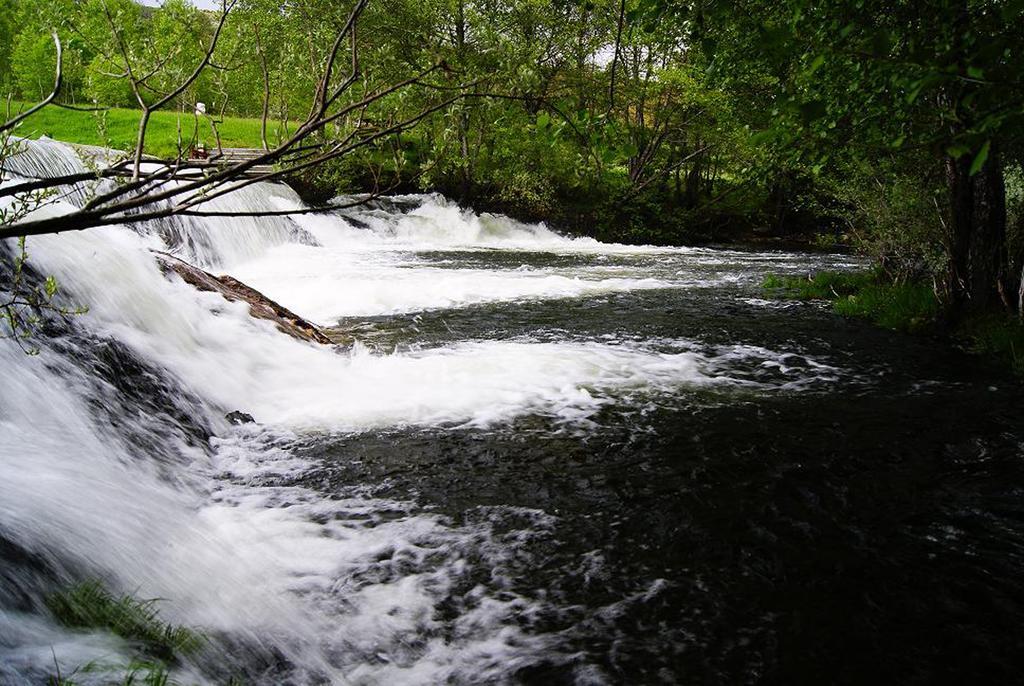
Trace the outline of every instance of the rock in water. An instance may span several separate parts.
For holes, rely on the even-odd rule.
[[[230,276],[216,276],[183,261],[167,253],[153,251],[164,273],[175,272],[185,281],[202,291],[215,291],[231,302],[239,300],[249,303],[249,311],[252,316],[274,322],[279,330],[298,339],[328,345],[333,343],[320,328],[267,297],[258,291]]]
[[[237,410],[229,413],[224,417],[233,425],[238,425],[256,423],[252,415]]]

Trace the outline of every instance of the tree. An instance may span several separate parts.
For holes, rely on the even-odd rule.
[[[184,148],[174,160],[165,160],[153,170],[142,168],[142,154],[150,112],[180,98],[190,98],[189,92],[212,67],[221,34],[235,2],[226,0],[204,47],[198,54],[179,47],[183,37],[178,28],[185,31],[202,18],[181,3],[171,4],[163,18],[152,24],[159,36],[126,30],[136,27],[138,16],[132,8],[98,1],[105,26],[74,25],[74,32],[99,55],[104,64],[121,70],[104,74],[115,82],[126,82],[141,109],[137,149],[94,172],[55,177],[23,179],[0,189],[0,196],[11,200],[0,214],[0,239],[18,238],[18,247],[8,262],[0,263],[4,286],[0,295],[0,317],[18,344],[31,335],[43,310],[67,312],[52,303],[58,285],[50,278],[40,286],[25,278],[28,255],[26,237],[118,223],[130,223],[178,214],[220,214],[203,210],[203,203],[258,181],[275,179],[349,155],[408,130],[430,114],[448,108],[462,96],[460,88],[426,105],[416,113],[398,118],[375,110],[444,66],[438,62],[396,81],[374,82],[361,71],[356,27],[368,0],[356,0],[317,57],[311,54],[317,75],[314,88],[304,98],[310,112],[285,139],[256,158],[224,166],[195,164],[186,159]],[[0,124],[0,181],[9,175],[3,160],[18,152],[19,141],[12,137],[20,123],[37,110],[57,102],[65,82],[62,43],[54,31],[51,86],[40,102]],[[48,203],[58,190],[73,184],[92,184],[92,193],[83,206],[59,217],[33,218],[31,212]],[[274,171],[254,173],[256,166],[276,164]],[[340,56],[348,54],[348,69],[341,68]],[[107,180],[128,177],[118,184]]]
[[[157,77],[172,61],[169,55],[147,56],[149,68],[140,65],[130,39],[118,23],[117,14],[106,7],[102,13],[109,25],[109,44],[93,43],[98,51],[124,70],[116,75],[128,82],[141,110],[137,149],[97,172],[54,178],[32,179],[0,189],[0,197],[41,191],[74,183],[87,183],[127,175],[128,182],[96,187],[94,195],[81,208],[61,217],[17,220],[0,226],[0,238],[55,233],[117,223],[127,223],[184,213],[197,215],[216,214],[202,209],[203,203],[258,181],[276,179],[349,155],[406,131],[431,114],[451,106],[463,96],[458,88],[427,101],[417,112],[397,118],[389,113],[389,99],[442,69],[443,63],[434,63],[401,80],[379,82],[368,77],[361,69],[356,28],[368,0],[356,0],[340,23],[334,24],[332,36],[321,34],[320,52],[310,55],[317,75],[313,91],[307,95],[308,114],[280,144],[252,159],[221,167],[188,161],[182,149],[175,160],[166,160],[153,171],[144,170],[141,160],[150,113],[183,95],[212,65],[221,33],[235,2],[224,1],[211,36],[200,59],[180,81],[161,82]],[[274,171],[254,173],[256,167],[276,164]],[[2,130],[12,130],[17,122],[7,122]],[[342,68],[341,55],[347,55],[347,68]],[[59,81],[48,101],[59,91]]]
[[[763,101],[776,120],[765,128],[764,141],[771,141],[780,155],[818,175],[838,161],[930,151],[932,163],[924,174],[943,173],[945,190],[942,203],[949,261],[941,289],[953,318],[999,306],[1024,311],[1024,279],[1008,253],[1003,168],[1024,127],[1024,83],[1018,78],[1024,65],[1024,47],[1018,30],[1024,14],[1021,4],[963,0],[933,0],[927,3],[848,2],[732,3],[719,2],[671,3],[656,0],[642,4],[647,15],[670,21],[692,43],[704,46],[725,81],[737,74],[762,69],[778,80],[778,90]]]
[[[11,57],[13,42],[19,32],[19,26],[16,15],[17,7],[15,0],[0,0],[0,88],[4,92],[10,92],[13,86],[12,82],[14,75],[11,69]]]

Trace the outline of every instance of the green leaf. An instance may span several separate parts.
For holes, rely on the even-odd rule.
[[[967,145],[960,143],[955,143],[948,146],[946,149],[948,155],[953,158],[959,158],[969,153],[971,149]]]
[[[808,67],[805,72],[807,76],[811,76],[824,64],[825,60],[825,55],[819,55],[813,59]]]
[[[550,123],[550,115],[546,112],[542,112],[537,115],[536,122],[536,127],[538,131],[543,130],[547,128]]]
[[[782,48],[792,37],[791,32],[785,27],[771,26],[766,24],[762,26],[762,40],[765,46],[773,48]]]
[[[907,104],[913,104],[917,99],[925,84],[924,79],[913,82],[905,96],[905,100]]]
[[[991,143],[991,140],[985,142],[975,157],[972,163],[968,175],[973,176],[979,172],[985,163],[989,155]]]

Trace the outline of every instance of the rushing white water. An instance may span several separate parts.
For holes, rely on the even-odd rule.
[[[538,601],[516,595],[507,569],[525,538],[546,536],[553,518],[542,512],[479,511],[459,524],[415,505],[346,492],[328,498],[304,486],[274,484],[304,474],[311,466],[288,447],[300,437],[406,427],[493,426],[531,414],[579,428],[623,396],[651,397],[701,388],[798,390],[834,379],[838,369],[794,354],[749,346],[707,347],[690,341],[473,339],[379,353],[357,343],[345,350],[297,342],[247,314],[247,307],[162,275],[150,250],[168,250],[216,272],[229,272],[304,316],[329,325],[346,318],[706,285],[709,271],[736,256],[699,250],[608,246],[493,215],[476,215],[435,196],[399,198],[395,204],[340,214],[268,218],[183,218],[29,240],[32,268],[57,277],[65,300],[90,307],[31,359],[9,340],[0,341],[4,378],[0,395],[0,537],[46,571],[34,576],[29,561],[0,578],[0,677],[6,683],[35,683],[58,663],[65,674],[94,659],[125,661],[131,647],[103,632],[70,633],[49,620],[39,601],[44,593],[81,578],[100,577],[116,589],[166,599],[166,619],[199,627],[220,642],[219,675],[206,664],[185,663],[178,670],[188,680],[213,682],[283,655],[286,673],[264,672],[264,681],[412,684],[500,682],[517,668],[557,650],[556,637],[530,633],[522,627]],[[216,209],[297,209],[302,203],[284,186],[261,184],[219,200]],[[62,144],[32,143],[14,168],[27,175],[85,169]],[[529,266],[514,257],[517,253],[588,256],[588,260]],[[221,416],[236,407],[254,415],[261,427],[230,428]],[[502,266],[461,263],[460,253],[510,254]],[[68,212],[84,195],[70,194],[40,212]],[[530,524],[510,531],[495,524],[512,514]],[[447,624],[439,617],[441,604],[454,605],[459,616]],[[488,584],[469,582],[485,568]],[[103,353],[112,340],[125,348]]]

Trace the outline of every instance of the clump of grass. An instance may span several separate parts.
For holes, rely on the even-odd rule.
[[[763,287],[777,296],[806,300],[828,300],[833,302],[835,311],[845,316],[866,318],[885,328],[906,331],[920,331],[931,326],[939,315],[940,305],[930,286],[917,283],[892,283],[877,271],[857,272],[832,272],[824,271],[808,277],[788,277],[769,275],[764,278]]]
[[[1024,322],[1001,315],[993,314],[973,318],[964,323],[958,331],[958,336],[965,340],[967,347],[972,351],[1001,359],[1011,367],[1016,374],[1024,375]]]
[[[924,284],[905,283],[903,284],[876,284],[866,285],[856,293],[836,300],[834,306],[836,312],[845,316],[859,316],[868,318],[883,327],[903,331],[920,331],[931,327],[939,316],[940,305],[932,289]]]
[[[822,272],[806,277],[767,275],[762,284],[764,289],[775,296],[804,300],[830,300],[837,313],[850,317],[862,317],[886,328],[911,332],[932,331],[941,314],[941,304],[930,286],[919,283],[891,283],[878,271],[864,272]],[[1024,322],[999,313],[973,317],[957,324],[954,330],[937,328],[951,333],[970,351],[1001,360],[1017,374],[1024,375]]]
[[[824,271],[804,277],[792,276],[766,275],[762,284],[763,288],[783,297],[804,300],[820,299],[831,300],[855,294],[878,279],[874,272],[834,272]]]
[[[58,673],[49,679],[46,686],[77,686],[81,683],[74,678],[77,674],[108,674],[115,671],[121,674],[116,681],[104,682],[121,686],[173,686],[177,683],[171,679],[166,665],[161,662],[133,660],[126,665],[109,665],[104,663],[94,662],[75,670],[72,674],[65,676]],[[89,683],[94,683],[94,679],[88,678]]]
[[[67,627],[76,628],[105,629],[126,640],[139,644],[145,654],[157,659],[172,662],[197,650],[203,643],[203,636],[190,628],[171,625],[160,619],[156,605],[158,599],[138,599],[128,595],[113,595],[99,581],[87,581],[51,595],[46,599],[46,604],[57,620]]]

